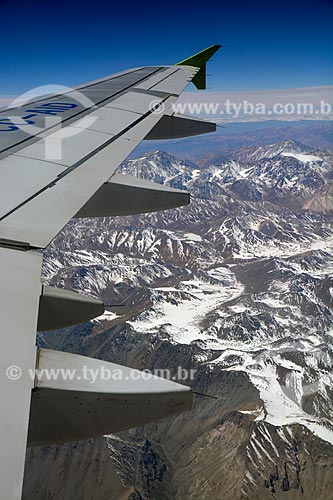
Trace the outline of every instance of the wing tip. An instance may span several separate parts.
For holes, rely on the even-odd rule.
[[[206,90],[206,62],[223,46],[220,44],[214,44],[199,52],[175,64],[175,65],[180,66],[180,65],[187,66],[193,66],[199,68],[198,73],[193,77],[192,82],[198,90]]]
[[[222,46],[221,44],[214,44],[199,52],[175,64],[176,65],[185,65],[197,67],[201,68]]]

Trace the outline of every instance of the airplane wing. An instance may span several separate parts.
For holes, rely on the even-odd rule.
[[[3,340],[0,358],[1,374],[0,383],[2,403],[0,468],[2,494],[7,500],[21,498],[26,445],[52,444],[91,437],[121,430],[163,418],[191,408],[192,394],[188,387],[124,367],[70,354],[36,348],[36,331],[48,330],[83,322],[102,314],[105,306],[97,300],[68,291],[41,285],[42,252],[72,217],[107,216],[149,212],[189,204],[188,193],[116,173],[116,169],[142,140],[181,137],[215,131],[215,124],[174,114],[172,105],[191,79],[200,88],[205,88],[205,69],[207,59],[221,47],[215,45],[173,66],[141,67],[106,77],[72,89],[64,89],[41,98],[29,99],[0,112],[0,286],[1,294],[0,311]],[[108,380],[100,378],[102,371],[112,375]],[[51,379],[48,375],[49,369],[58,375]],[[93,384],[88,376],[98,374]],[[119,374],[117,379],[111,378],[114,373]],[[64,377],[71,370],[69,379]]]

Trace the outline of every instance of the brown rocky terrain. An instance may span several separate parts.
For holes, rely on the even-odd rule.
[[[242,149],[221,164],[204,168],[162,153],[154,153],[126,163],[122,171],[191,190],[193,197],[190,207],[145,216],[72,221],[45,253],[44,278],[46,282],[85,293],[121,307],[108,308],[107,314],[83,325],[39,335],[38,341],[41,346],[87,355],[141,369],[169,369],[174,375],[179,367],[196,370],[193,380],[179,381],[191,386],[196,393],[192,411],[147,426],[90,441],[28,450],[23,499],[28,500],[296,500],[331,500],[333,493],[333,406],[332,402],[333,268],[333,229],[331,215],[312,210],[310,199],[318,196],[333,172],[330,154],[291,143],[250,150]],[[286,203],[292,195],[294,203]]]

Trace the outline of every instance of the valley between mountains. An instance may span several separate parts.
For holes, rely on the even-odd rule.
[[[196,395],[192,411],[144,427],[86,442],[28,450],[23,498],[77,500],[243,500],[247,499],[330,500],[333,495],[333,391],[332,386],[333,338],[333,153],[326,149],[310,147],[292,139],[269,144],[242,146],[193,162],[159,151],[144,154],[123,164],[119,171],[192,192],[191,204],[183,208],[145,215],[98,219],[79,219],[70,222],[45,253],[43,277],[45,283],[77,291],[116,305],[107,309],[104,315],[86,324],[38,335],[39,346],[91,356],[140,369],[169,369],[176,374],[178,367],[195,370],[194,380],[178,381],[190,385],[196,392],[212,395],[218,399]]]

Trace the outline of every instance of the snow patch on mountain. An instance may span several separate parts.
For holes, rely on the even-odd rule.
[[[302,162],[307,163],[321,161],[319,162],[323,161],[322,158],[319,157],[314,155],[308,154],[297,153],[291,152],[281,152],[282,156],[289,156],[293,157]]]
[[[327,367],[321,367],[320,336],[316,336],[315,342],[313,338],[303,339],[303,352],[308,362],[301,365],[288,359],[292,354],[291,344],[285,343],[274,349],[270,346],[265,346],[264,350],[258,348],[246,351],[234,349],[226,349],[219,358],[215,359],[211,364],[218,364],[226,371],[241,371],[246,372],[252,382],[258,389],[265,406],[266,414],[264,420],[272,425],[280,427],[297,423],[306,427],[320,438],[333,444],[333,426],[329,418],[321,416],[319,410],[317,415],[305,411],[302,406],[304,397],[318,395],[324,398],[328,396],[326,390],[333,385],[333,375],[331,369],[333,365],[333,357],[331,353],[325,363]],[[312,377],[318,378],[316,383],[309,383]],[[316,375],[312,375],[315,369]]]
[[[153,308],[139,316],[136,320],[129,322],[135,330],[144,333],[156,331],[162,326],[175,342],[187,344],[199,339],[206,342],[206,348],[213,344],[216,349],[220,343],[218,339],[206,334],[200,323],[209,311],[228,301],[233,299],[242,293],[243,287],[237,280],[231,270],[225,267],[220,267],[207,271],[205,278],[197,278],[180,282],[176,289],[168,287],[160,287],[153,289],[155,304]]]
[[[140,216],[74,222],[65,229],[55,246],[51,245],[44,260],[44,276],[46,281],[99,298],[110,304],[125,301],[130,312],[122,318],[109,311],[94,320],[94,328],[104,328],[105,324],[126,323],[145,340],[150,333],[175,345],[184,344],[194,349],[193,359],[208,370],[217,365],[223,372],[244,372],[259,392],[264,405],[256,410],[245,408],[241,411],[261,424],[278,426],[282,440],[287,440],[292,424],[299,423],[324,440],[332,443],[332,401],[329,389],[332,385],[333,285],[333,230],[330,217],[303,210],[304,200],[311,198],[330,181],[332,170],[331,156],[294,143],[283,143],[273,145],[240,149],[231,159],[203,168],[163,153],[155,152],[127,162],[122,167],[123,172],[190,191],[193,195],[191,205],[182,209]],[[270,444],[263,446],[262,439],[254,435],[250,451],[263,461],[275,453]]]

